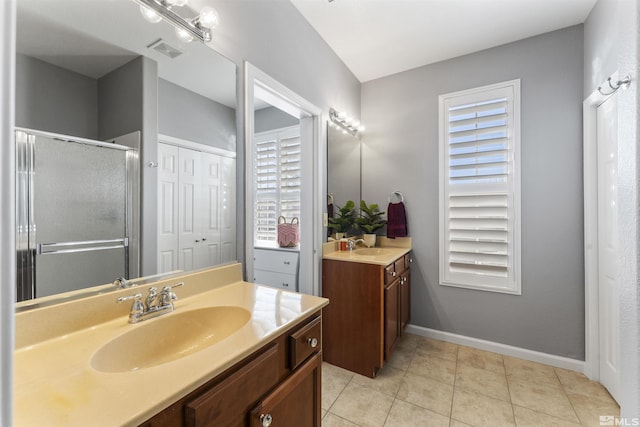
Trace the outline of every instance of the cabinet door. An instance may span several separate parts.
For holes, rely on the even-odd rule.
[[[321,369],[322,357],[320,351],[293,373],[271,393],[264,398],[260,404],[250,412],[250,427],[286,426],[307,427],[321,427]]]
[[[384,310],[385,322],[384,326],[385,346],[385,361],[389,357],[396,343],[399,333],[400,327],[399,323],[400,293],[400,280],[398,279],[386,286],[384,291],[385,295],[384,302],[385,309]]]
[[[401,275],[400,282],[400,334],[402,335],[403,332],[410,320],[410,313],[411,309],[410,304],[411,299],[410,296],[410,269],[408,269]]]

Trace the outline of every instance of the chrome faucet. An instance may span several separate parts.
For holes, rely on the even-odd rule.
[[[123,277],[117,277],[113,283],[113,285],[120,289],[128,288],[135,285],[132,282]]]
[[[121,297],[116,300],[117,303],[122,303],[126,301],[133,300],[133,302],[129,316],[129,323],[135,323],[162,315],[174,311],[174,306],[173,301],[178,299],[177,295],[173,292],[172,288],[183,286],[185,282],[179,282],[177,284],[163,287],[162,291],[159,294],[156,287],[149,287],[148,294],[143,305],[142,300],[142,294],[138,293],[128,296]]]
[[[348,248],[351,252],[351,250],[355,250],[357,246],[357,243],[362,242],[364,245],[365,243],[366,242],[362,239],[352,240],[354,239],[349,239],[348,242]]]

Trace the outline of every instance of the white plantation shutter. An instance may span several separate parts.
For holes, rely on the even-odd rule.
[[[300,159],[301,151],[299,126],[257,134],[255,138],[254,152],[255,182],[255,238],[257,246],[261,242],[275,242],[277,238],[277,224],[279,216],[284,216],[289,223],[293,217],[300,217],[300,197]]]
[[[520,294],[520,188],[519,181],[519,80],[440,96],[440,284],[445,285]]]

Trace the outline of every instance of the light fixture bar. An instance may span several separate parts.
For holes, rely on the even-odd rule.
[[[144,6],[150,8],[176,27],[182,29],[201,41],[205,43],[211,41],[211,31],[209,28],[190,22],[183,18],[172,10],[166,0],[135,0]]]
[[[347,115],[339,112],[333,108],[330,108],[329,113],[330,120],[345,131],[353,136],[355,136],[363,129],[357,122],[353,122],[345,116]]]

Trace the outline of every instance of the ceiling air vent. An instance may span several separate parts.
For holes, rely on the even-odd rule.
[[[175,58],[183,53],[183,52],[176,48],[170,45],[162,39],[158,39],[158,40],[154,42],[147,47],[157,51],[158,52],[171,58]]]

